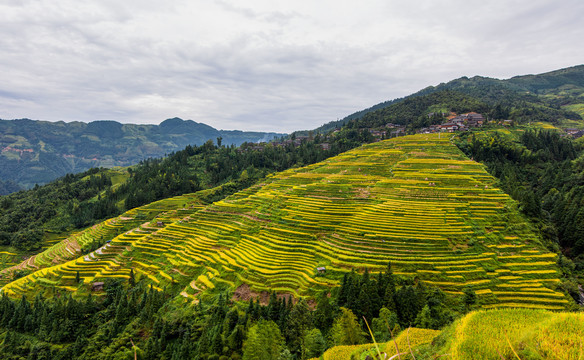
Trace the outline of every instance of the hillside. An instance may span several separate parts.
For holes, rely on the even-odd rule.
[[[309,295],[322,288],[337,284],[348,268],[382,270],[390,260],[397,274],[408,277],[416,277],[453,295],[460,294],[466,286],[474,289],[482,307],[517,307],[563,309],[569,302],[563,294],[555,290],[560,281],[555,254],[546,251],[525,219],[517,212],[515,202],[495,186],[496,180],[487,173],[482,165],[468,159],[443,135],[416,135],[371,144],[307,167],[288,170],[268,177],[266,181],[206,207],[178,210],[183,216],[178,222],[175,218],[148,223],[116,237],[100,252],[34,273],[4,286],[3,292],[15,296],[25,293],[32,294],[42,289],[87,292],[91,283],[109,278],[129,278],[131,271],[159,288],[166,287],[193,300],[201,289],[250,287],[255,292],[274,290],[295,295]],[[74,281],[77,273],[85,280],[80,286]],[[326,274],[317,274],[316,267],[326,267]]]
[[[581,359],[584,353],[581,340],[584,335],[584,315],[576,313],[555,313],[543,310],[504,309],[506,310],[476,311],[470,313],[442,331],[412,328],[404,330],[396,337],[396,341],[378,344],[380,351],[389,357],[396,356],[398,349],[402,359],[413,359],[412,354],[419,360],[436,359],[439,355],[454,359],[463,359],[492,360],[517,358],[522,359]],[[337,346],[326,351],[323,355],[323,360],[347,360],[363,358],[368,355],[377,356],[375,344],[365,344],[361,345]]]
[[[27,119],[13,120],[0,120],[0,182],[12,181],[25,188],[30,188],[37,184],[43,184],[69,173],[77,173],[96,167],[130,166],[150,157],[160,157],[182,149],[188,145],[201,145],[210,139],[214,142],[221,138],[224,145],[239,145],[245,142],[268,141],[283,134],[271,133],[218,130],[202,123],[176,118],[164,120],[160,125],[146,125],[124,124],[113,121],[96,121],[88,123],[76,122],[58,122],[36,121]]]
[[[45,241],[56,234],[64,236],[71,231],[77,231],[118,215],[127,210],[166,198],[216,187],[227,183],[231,184],[228,191],[213,199],[217,200],[249,186],[270,173],[317,162],[360,145],[362,141],[373,141],[369,133],[348,130],[337,133],[332,137],[319,136],[289,144],[277,146],[270,144],[245,144],[240,147],[217,145],[208,142],[200,146],[189,146],[164,158],[146,160],[128,168],[94,168],[82,173],[67,175],[48,184],[0,197],[0,243],[10,252],[37,252]]]
[[[430,86],[415,93],[405,97],[383,102],[350,115],[340,120],[326,123],[313,131],[324,133],[339,128],[351,121],[358,120],[366,117],[377,118],[391,108],[405,101],[415,102],[417,98],[448,90],[468,96],[494,109],[496,105],[502,106],[505,114],[495,113],[490,114],[496,118],[501,115],[514,120],[528,119],[532,121],[536,120],[552,121],[565,123],[567,127],[573,127],[584,128],[584,123],[580,122],[584,117],[584,65],[572,67],[535,75],[525,75],[503,80],[479,76],[463,77],[435,86]],[[424,109],[426,113],[433,110]],[[398,122],[403,125],[407,123]]]

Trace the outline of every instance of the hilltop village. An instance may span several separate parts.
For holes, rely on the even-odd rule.
[[[391,138],[408,135],[415,134],[450,133],[470,131],[488,125],[510,127],[514,125],[514,121],[509,119],[499,120],[488,120],[481,114],[476,112],[472,112],[461,114],[457,114],[453,112],[447,113],[431,113],[426,114],[428,118],[440,117],[445,120],[440,124],[434,124],[427,127],[420,128],[413,132],[407,129],[405,125],[390,123],[385,124],[383,127],[364,129],[373,137],[373,141],[379,141]],[[292,146],[297,147],[301,145],[303,141],[313,139],[314,135],[299,135],[293,134],[288,138],[283,138],[269,142],[251,143],[243,144],[237,151],[263,150],[267,146]],[[584,136],[584,130],[572,128],[568,128],[561,136],[569,136],[575,139]],[[319,144],[323,150],[329,150],[331,145],[327,141],[329,136],[333,136],[342,130],[338,129],[332,130],[332,135],[319,135],[323,141]]]

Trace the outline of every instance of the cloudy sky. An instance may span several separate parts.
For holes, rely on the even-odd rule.
[[[249,1],[208,0],[174,1],[134,0],[1,0],[0,9],[0,119],[27,118],[55,121],[88,121],[110,119],[125,123],[157,123],[174,116],[206,123],[216,128],[290,132],[295,130],[312,128],[383,101],[407,95],[422,88],[459,77],[479,75],[502,78],[523,74],[539,73],[584,63],[584,21],[584,0],[365,0],[361,2],[340,0]]]

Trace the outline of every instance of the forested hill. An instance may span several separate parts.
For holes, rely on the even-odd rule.
[[[224,145],[239,145],[245,142],[267,141],[284,134],[272,133],[218,130],[210,126],[192,121],[174,118],[165,120],[159,125],[122,124],[114,121],[96,121],[88,123],[76,122],[50,122],[25,119],[13,120],[0,120],[0,182],[12,181],[25,188],[30,188],[36,184],[43,184],[69,173],[81,172],[93,167],[129,166],[151,157],[160,157],[183,148],[188,145],[201,145],[209,140],[216,141],[219,137]],[[3,186],[1,195],[16,188]]]
[[[353,120],[360,119],[371,113],[381,111],[396,104],[422,96],[446,90],[452,90],[472,97],[491,106],[498,105],[509,108],[519,103],[528,111],[535,108],[541,112],[545,112],[545,120],[557,120],[563,117],[578,120],[584,115],[584,65],[572,67],[535,75],[517,76],[509,79],[503,80],[479,76],[459,78],[446,83],[428,87],[405,97],[383,102],[352,114],[340,120],[327,123],[314,130],[316,132],[325,133],[339,127]],[[531,115],[530,119],[534,120],[532,114],[520,113],[506,115],[515,115],[514,120]]]

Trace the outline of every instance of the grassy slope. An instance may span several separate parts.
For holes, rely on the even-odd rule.
[[[551,359],[574,360],[584,358],[584,313],[556,313],[544,310],[524,309],[497,309],[499,310],[477,311],[468,314],[443,330],[439,331],[413,328],[401,332],[395,339],[402,359],[412,359],[410,352],[419,360],[434,359],[441,355],[449,359],[462,360],[484,360],[517,359]],[[376,352],[374,344],[333,347],[325,352],[322,359],[341,360],[364,359],[366,355],[374,356]],[[387,343],[378,344],[380,350],[390,357],[396,354],[395,343],[391,341]]]
[[[116,237],[106,249],[87,258],[81,257],[59,266],[48,268],[5,286],[4,291],[12,295],[35,292],[43,288],[88,291],[88,285],[78,286],[74,279],[78,270],[85,284],[111,277],[128,278],[131,268],[138,276],[147,277],[155,287],[167,287],[188,298],[194,298],[200,289],[248,284],[256,291],[273,289],[297,295],[308,295],[318,288],[337,284],[342,274],[351,268],[379,270],[391,260],[398,274],[415,276],[452,294],[460,294],[465,286],[473,286],[483,307],[511,306],[554,309],[564,309],[569,301],[553,287],[560,281],[554,255],[544,249],[526,221],[517,211],[515,202],[494,186],[496,182],[481,165],[468,159],[443,135],[415,135],[368,145],[314,165],[282,172],[268,178],[264,182],[204,208],[179,210],[165,220],[162,229],[149,223]],[[315,268],[326,265],[327,273],[317,277]]]

